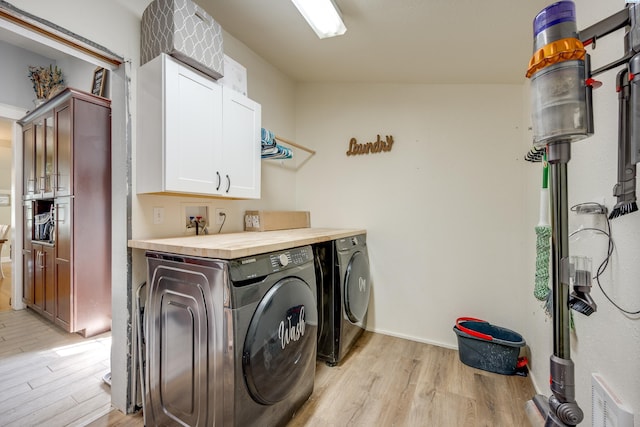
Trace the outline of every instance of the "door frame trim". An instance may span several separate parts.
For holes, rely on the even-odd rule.
[[[107,49],[76,34],[36,16],[30,14],[15,7],[4,1],[0,0],[0,27],[17,34],[88,62],[113,70],[117,69],[124,62],[123,58]]]

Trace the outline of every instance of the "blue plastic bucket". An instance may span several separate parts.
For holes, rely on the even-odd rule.
[[[507,375],[512,375],[516,373],[520,348],[526,344],[522,336],[516,332],[508,329],[493,325],[483,320],[473,318],[463,317],[458,319],[453,329],[457,336],[460,361],[469,366],[491,372]]]

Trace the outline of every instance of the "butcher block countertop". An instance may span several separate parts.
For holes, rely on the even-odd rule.
[[[287,249],[367,233],[362,229],[305,228],[259,232],[246,232],[208,235],[175,237],[171,238],[130,240],[128,246],[133,248],[158,251],[190,256],[224,259],[234,259]]]

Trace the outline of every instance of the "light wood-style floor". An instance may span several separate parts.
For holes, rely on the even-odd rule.
[[[347,358],[337,367],[330,367],[318,362],[315,388],[311,397],[290,422],[289,427],[309,426],[326,427],[358,426],[439,427],[501,427],[528,426],[524,405],[535,393],[529,378],[494,374],[469,367],[460,362],[457,351],[368,332],[362,337]],[[128,427],[143,426],[143,419],[140,414],[125,416],[116,410],[89,425],[95,427],[113,426]]]
[[[83,426],[112,410],[110,389],[103,381],[103,376],[110,371],[110,357],[111,337],[110,333],[87,339],[75,334],[70,334],[48,322],[30,310],[0,311],[0,425],[4,427],[13,426]]]
[[[314,393],[290,423],[289,427],[365,426],[432,427],[527,426],[528,422],[524,410],[524,403],[535,394],[529,378],[491,374],[460,363],[457,351],[387,336],[366,332],[340,366],[330,367],[318,362]],[[102,378],[109,370],[110,334],[104,334],[92,339],[85,339],[76,334],[68,334],[47,322],[29,310],[11,311],[8,305],[11,277],[10,264],[4,263],[5,279],[0,279],[0,426],[105,426],[138,427],[144,425],[141,413],[127,416],[111,408],[109,387],[104,384]]]

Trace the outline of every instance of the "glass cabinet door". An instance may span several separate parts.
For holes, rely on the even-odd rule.
[[[54,159],[54,143],[53,120],[53,116],[47,116],[35,121],[35,192],[37,196],[44,197],[52,197],[52,182]]]
[[[55,148],[56,152],[55,163],[55,170],[54,190],[56,196],[66,196],[72,194],[71,190],[72,182],[71,178],[72,160],[71,125],[72,120],[70,103],[60,107],[55,110],[56,125],[55,130]]]
[[[36,189],[35,180],[36,182],[35,173],[35,151],[34,126],[28,124],[23,131],[23,198],[28,199],[34,196]]]
[[[54,148],[54,120],[53,116],[49,116],[44,119],[44,132],[45,136],[44,145],[44,186],[43,190],[45,194],[52,194],[53,188],[53,182],[52,182],[54,171],[54,157],[55,153]]]
[[[37,195],[41,195],[44,190],[44,180],[45,172],[44,174],[45,154],[45,140],[44,119],[40,118],[34,123],[35,133],[35,154],[34,169],[35,173],[34,192]]]

